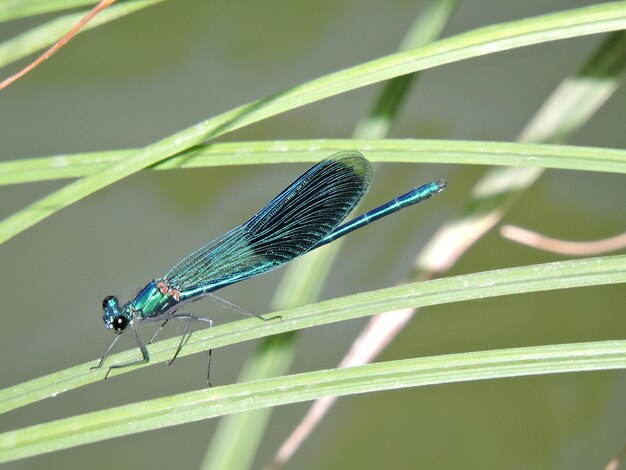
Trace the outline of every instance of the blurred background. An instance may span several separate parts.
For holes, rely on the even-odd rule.
[[[46,63],[0,94],[0,159],[7,160],[68,153],[140,147],[227,110],[319,76],[394,52],[416,15],[428,2],[403,0],[368,0],[229,2],[182,0],[165,2],[82,34]],[[155,276],[162,275],[185,255],[248,218],[309,165],[278,165],[269,167],[232,167],[140,173],[97,193],[26,230],[0,247],[0,388],[6,387],[100,357],[113,337],[101,322],[101,299],[111,293],[126,301]],[[623,371],[524,378],[418,388],[342,398],[288,467],[301,469],[454,468],[508,469],[602,468],[626,441],[626,376]],[[592,36],[491,55],[427,71],[414,89],[391,137],[511,141],[563,78],[577,69],[603,38]],[[625,338],[624,285],[539,293],[455,304],[422,310],[378,360],[387,360],[489,349]],[[485,167],[389,164],[380,167],[362,208],[371,208],[425,181],[446,177],[450,188],[433,200],[349,236],[322,295],[325,299],[390,286],[405,279],[420,248],[442,222],[459,214],[473,183],[484,173]],[[564,239],[589,240],[612,236],[624,230],[626,186],[620,175],[549,170],[503,220]],[[96,383],[3,415],[1,431],[95,410],[204,387],[205,354]],[[89,468],[197,468],[217,423],[216,419],[86,446],[9,464],[10,469],[61,468],[89,461]],[[379,88],[370,87],[300,109],[233,133],[221,141],[349,137],[358,119],[366,113]],[[446,37],[482,26],[598,3],[580,0],[478,0],[462,3],[445,32]],[[335,367],[367,319],[301,331],[293,373]],[[565,259],[513,244],[493,232],[482,239],[455,267],[451,275]],[[626,92],[621,88],[570,143],[624,149]],[[220,291],[221,296],[260,313],[266,312],[282,273],[278,271]],[[303,404],[275,409],[254,468],[265,465],[309,405]],[[59,181],[0,187],[0,216],[4,218],[67,183]],[[212,382],[217,385],[232,383],[255,344],[247,343],[213,351]],[[54,17],[46,15],[1,25],[1,41]],[[194,313],[214,318],[217,324],[239,319],[206,301],[194,304]],[[25,65],[24,61],[1,70],[2,79]],[[134,346],[128,336],[117,351]]]

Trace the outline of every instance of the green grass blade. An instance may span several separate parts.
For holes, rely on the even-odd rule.
[[[617,30],[626,29],[626,2],[620,1],[566,11],[474,30],[409,51],[394,54],[334,73],[300,85],[271,97],[253,102],[202,122],[146,147],[128,159],[114,164],[106,170],[72,183],[36,202],[4,220],[0,224],[0,244],[61,209],[119,180],[193,146],[240,128],[298,107],[368,85],[440,65],[505,50],[551,41]]]
[[[312,400],[329,396],[340,396],[401,388],[501,378],[626,368],[626,340],[544,346],[467,353],[387,362],[349,368],[318,371],[184,393],[76,416],[0,434],[0,461],[9,461],[109,439],[235,413]]]
[[[66,34],[69,30],[85,16],[87,11],[78,12],[64,15],[7,40],[0,44],[0,68],[5,66],[53,44]],[[112,5],[97,15],[81,29],[80,33],[96,27],[160,2],[164,0],[136,0]],[[2,18],[2,6],[0,6],[0,22]]]
[[[193,333],[177,357],[181,357],[210,349],[295,330],[376,314],[381,312],[411,307],[416,308],[506,295],[626,282],[626,255],[621,255],[550,263],[490,271],[403,285],[329,300],[279,312],[283,320],[262,322],[255,318],[233,322]],[[106,373],[106,368],[91,372],[90,367],[96,365],[98,361],[92,361],[8,388],[0,391],[0,413],[103,379]],[[179,343],[178,337],[148,345],[151,359],[149,365],[167,361],[171,358]],[[109,356],[106,364],[119,364],[138,358],[140,353],[136,349]],[[111,370],[110,378],[148,365],[143,365]]]
[[[0,22],[32,16],[40,14],[69,9],[87,5],[95,5],[98,0],[3,0],[0,3]]]
[[[160,170],[238,165],[316,162],[332,153],[344,150],[360,150],[373,162],[429,163],[508,166],[561,169],[617,173],[626,173],[626,150],[590,147],[506,142],[394,139],[371,140],[365,139],[326,139],[322,140],[303,140],[221,143],[210,145],[200,145],[154,165],[150,169]],[[0,163],[0,185],[6,185],[86,176],[96,174],[112,164],[123,160],[132,154],[134,150],[119,150],[17,160]]]

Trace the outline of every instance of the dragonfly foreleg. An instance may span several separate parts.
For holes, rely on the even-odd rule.
[[[132,322],[129,324],[133,333],[134,338],[142,354],[142,359],[136,360],[121,364],[117,364],[110,366],[107,371],[103,380],[106,380],[112,369],[122,368],[130,366],[149,362],[149,354],[145,346],[140,339],[136,331]],[[106,351],[104,355],[97,366],[90,368],[92,369],[96,369],[101,367],[113,346],[121,336],[119,333]]]
[[[101,368],[104,362],[108,356],[111,350],[116,343],[119,339],[121,335],[117,334],[111,343],[101,358],[99,362],[96,366],[93,366],[89,369],[92,370]]]

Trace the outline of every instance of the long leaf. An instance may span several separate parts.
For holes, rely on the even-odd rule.
[[[349,368],[318,371],[184,393],[85,414],[0,434],[0,463],[109,439],[225,415],[328,397],[420,386],[511,377],[529,376],[571,372],[622,369],[626,368],[626,340],[509,349],[458,354],[387,362]]]
[[[82,6],[97,4],[97,0],[3,0],[0,3],[0,22],[14,19],[23,18],[35,15],[70,9]]]
[[[475,30],[409,51],[394,54],[328,75],[267,98],[253,102],[202,122],[153,144],[123,161],[114,164],[106,170],[72,183],[25,208],[0,223],[0,243],[5,241],[61,209],[119,180],[193,146],[240,128],[298,107],[368,85],[409,73],[477,56],[550,41],[617,30],[626,29],[626,1],[609,3],[536,17]]]
[[[386,139],[382,140],[328,139],[324,140],[301,140],[224,143],[209,145],[200,145],[154,165],[149,168],[159,170],[240,165],[302,162],[315,162],[332,153],[344,150],[361,150],[372,162],[428,163],[533,167],[619,173],[626,173],[626,150],[590,147],[501,142],[432,140],[404,139],[400,140]],[[85,176],[99,173],[113,163],[120,162],[132,154],[133,150],[122,150],[16,160],[0,163],[0,185],[14,184]]]
[[[32,29],[0,43],[0,68],[5,66],[53,44],[62,37],[77,23],[85,16],[86,12],[67,14],[49,21]],[[104,24],[160,2],[164,0],[134,0],[113,5],[100,13],[82,28],[80,33]],[[2,3],[0,0],[0,21],[2,21]]]
[[[622,255],[526,266],[464,275],[405,285],[348,296],[279,312],[281,320],[262,322],[255,318],[238,321],[193,333],[177,357],[181,357],[202,351],[271,335],[375,314],[381,312],[411,307],[424,307],[461,301],[516,294],[586,286],[601,285],[626,282],[626,255]],[[107,369],[89,370],[98,363],[94,361],[64,370],[15,386],[0,391],[0,413],[103,379]],[[172,338],[148,346],[151,359],[149,363],[125,368],[111,370],[110,377],[169,360],[178,346],[179,338]],[[124,363],[138,358],[137,349],[109,356],[107,364]]]

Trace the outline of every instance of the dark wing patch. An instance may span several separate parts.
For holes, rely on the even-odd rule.
[[[371,180],[371,165],[359,152],[347,151],[331,156],[312,167],[244,224],[239,226],[193,253],[176,265],[164,278],[170,286],[181,291],[193,289],[221,281],[220,287],[275,269],[314,248],[319,241],[335,229],[345,218],[364,195]]]

